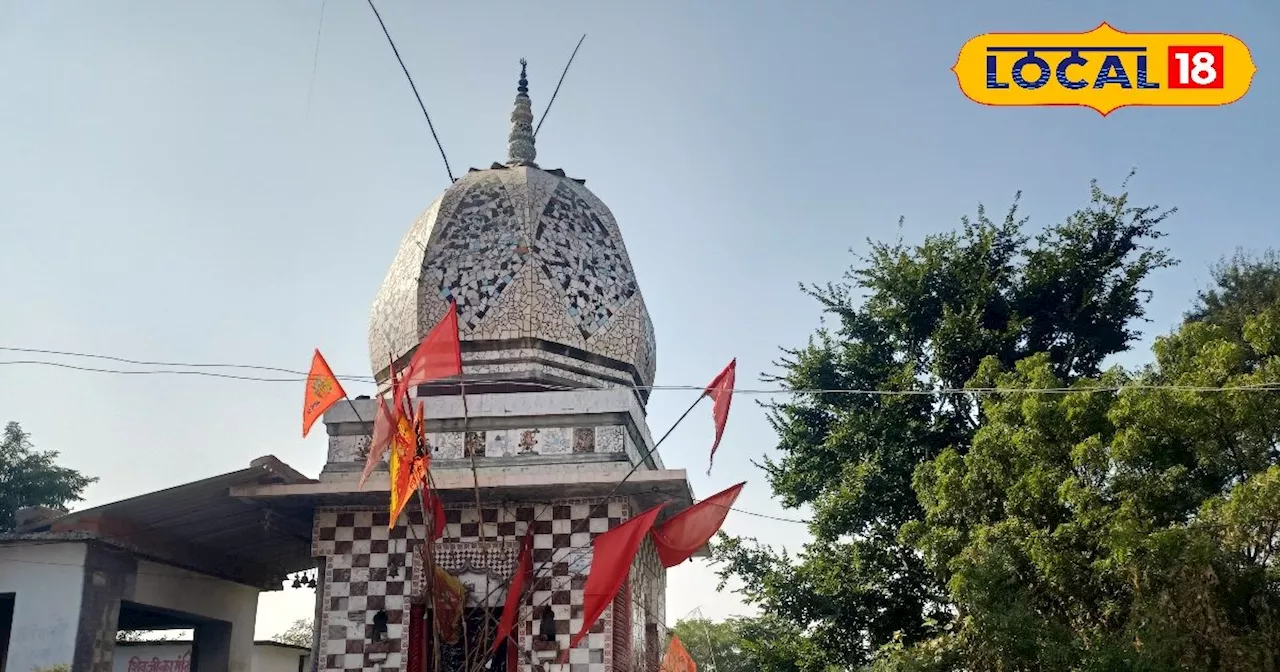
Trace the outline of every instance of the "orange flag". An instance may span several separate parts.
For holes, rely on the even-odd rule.
[[[745,486],[745,482],[729,488],[706,499],[673,516],[653,529],[652,537],[661,562],[665,568],[675,567],[689,559],[719,531],[730,509]]]
[[[406,391],[414,386],[431,380],[458,375],[462,373],[457,307],[455,302],[450,301],[448,311],[438,324],[424,336],[403,374],[400,384],[402,390]]]
[[[721,440],[730,409],[735,384],[736,372],[736,357],[729,364],[711,383],[704,391],[704,395],[710,397],[713,401],[713,417],[715,424],[715,437],[710,456],[708,472],[709,476],[715,453]]]
[[[313,356],[313,360],[308,377],[304,400],[302,435],[305,439],[315,421],[336,402],[346,397],[344,389],[317,348]]]
[[[673,634],[661,667],[662,672],[696,672],[697,667],[695,662],[678,637]]]
[[[396,433],[393,437],[389,462],[391,483],[390,492],[390,516],[389,527],[394,528],[403,509],[412,494],[411,482],[416,450],[416,439],[413,432],[413,422],[402,414],[399,419]]]

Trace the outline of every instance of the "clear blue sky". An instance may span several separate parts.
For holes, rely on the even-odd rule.
[[[528,57],[534,110],[540,113],[577,38],[589,36],[538,139],[539,162],[584,178],[618,218],[656,326],[659,384],[704,384],[734,355],[740,359],[739,387],[755,387],[782,345],[799,345],[817,325],[818,313],[795,283],[836,279],[868,237],[891,237],[903,215],[909,240],[952,227],[981,201],[1001,213],[1019,188],[1034,226],[1057,220],[1086,201],[1091,177],[1115,187],[1135,165],[1134,199],[1181,209],[1168,223],[1168,244],[1184,264],[1153,277],[1150,334],[1167,331],[1204,280],[1209,263],[1237,247],[1280,246],[1274,208],[1280,98],[1275,90],[1280,9],[1275,0],[1034,3],[710,2],[382,2],[380,8],[427,102],[456,174],[503,159],[519,57]],[[360,0],[329,0],[311,86],[321,0],[0,1],[0,344],[154,359],[304,367],[317,346],[340,373],[368,374],[365,334],[369,305],[407,227],[448,183],[425,123],[368,6]],[[272,453],[307,473],[317,474],[326,456],[324,433],[299,440],[299,384],[83,373],[45,367],[0,368],[0,420],[20,420],[41,448],[61,450],[64,463],[102,478],[86,495],[96,504],[244,467],[254,457]],[[1251,93],[1231,108],[1125,109],[1103,118],[1088,109],[993,109],[965,100],[949,70],[962,43],[983,31],[1086,31],[1104,20],[1126,31],[1227,31],[1246,40],[1259,67]],[[743,395],[737,400],[713,478],[703,476],[711,431],[708,408],[694,415],[662,449],[667,465],[687,468],[700,496],[747,479],[742,509],[784,515],[750,461],[771,449],[773,438],[761,410]],[[672,621],[698,606],[715,618],[743,609],[732,596],[717,595],[705,566],[673,570],[667,611]],[[268,635],[310,612],[310,591],[288,590],[263,598],[258,633]],[[727,529],[798,547],[805,528],[734,514]],[[659,392],[650,404],[652,429],[662,433],[691,400],[690,393]]]

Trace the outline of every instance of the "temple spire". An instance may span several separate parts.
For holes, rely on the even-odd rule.
[[[532,123],[533,119],[531,100],[528,95],[527,62],[523,57],[520,61],[521,70],[516,99],[511,118],[512,125],[508,140],[508,157],[507,164],[513,166],[523,165],[536,167],[536,154],[535,141]]]

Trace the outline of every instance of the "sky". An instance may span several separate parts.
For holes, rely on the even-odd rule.
[[[1280,111],[1274,68],[1280,63],[1280,6],[1272,0],[1031,3],[1022,1],[944,2],[424,2],[381,0],[378,5],[432,116],[455,175],[503,159],[520,58],[528,58],[531,95],[538,118],[578,37],[588,35],[538,136],[538,163],[582,178],[616,215],[657,331],[659,385],[705,385],[733,356],[739,359],[739,388],[758,388],[783,348],[803,345],[821,316],[797,283],[837,280],[872,237],[912,240],[951,229],[981,203],[1002,214],[1018,190],[1033,229],[1058,221],[1088,200],[1090,179],[1115,188],[1134,167],[1133,200],[1179,209],[1165,224],[1166,243],[1182,265],[1155,273],[1145,340],[1170,330],[1208,276],[1209,264],[1239,248],[1280,247],[1273,206]],[[164,361],[235,363],[304,369],[317,346],[339,374],[369,374],[366,333],[369,306],[408,226],[450,182],[426,124],[368,5],[360,0],[0,1],[0,345]],[[58,450],[63,464],[101,478],[86,491],[86,507],[231,471],[269,453],[314,477],[325,463],[325,433],[299,439],[300,384],[85,372],[28,364],[0,364],[0,421],[18,420],[41,449]],[[967,101],[949,70],[966,39],[990,31],[1087,31],[1104,20],[1121,30],[1230,32],[1248,43],[1258,68],[1250,94],[1229,108],[1122,109],[1106,117],[1084,108],[989,108]],[[668,468],[685,468],[699,497],[744,480],[743,511],[800,519],[774,502],[758,462],[775,444],[757,395],[737,398],[712,477],[704,475],[712,430],[709,406],[682,424],[661,450]],[[713,571],[699,562],[670,572],[667,615],[670,622],[695,611],[716,619],[750,611],[732,592],[717,593]],[[311,613],[313,591],[288,588],[261,598],[257,635],[267,637]],[[725,530],[798,550],[807,536],[805,526],[734,513]],[[666,430],[697,393],[655,392],[648,417],[655,435]],[[0,362],[38,359],[101,367],[101,361],[0,351]]]

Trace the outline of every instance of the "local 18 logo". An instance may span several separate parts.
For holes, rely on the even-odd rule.
[[[953,69],[963,93],[973,101],[990,106],[1083,106],[1095,109],[1104,116],[1124,106],[1220,106],[1236,102],[1249,90],[1256,69],[1247,46],[1234,36],[1218,33],[1124,33],[1104,23],[1087,33],[989,33],[970,39],[961,49]]]

